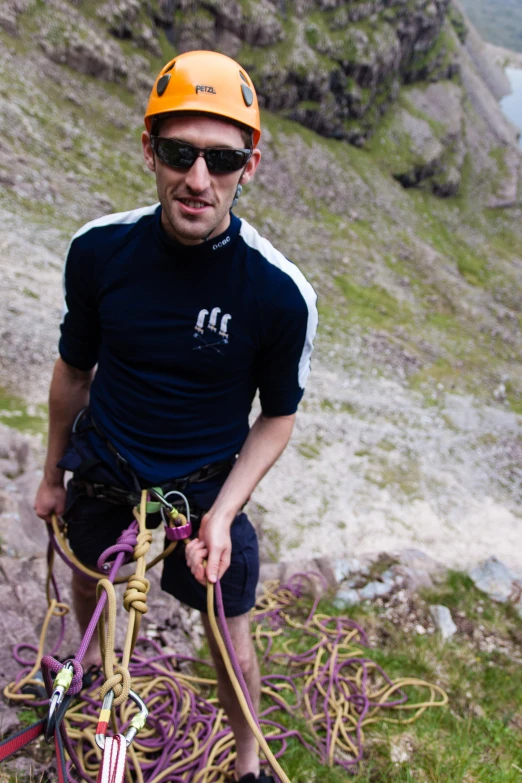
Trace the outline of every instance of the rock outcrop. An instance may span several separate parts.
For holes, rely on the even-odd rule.
[[[284,111],[292,118],[325,135],[361,144],[371,133],[378,119],[396,97],[401,83],[453,77],[459,70],[444,28],[448,0],[417,0],[413,5],[398,1],[390,5],[378,1],[357,3],[316,1],[296,4],[294,14],[286,13],[277,3],[264,0],[247,6],[232,0],[221,2],[207,1],[195,6],[189,2],[182,2],[171,28],[172,39],[182,52],[192,48],[214,48],[240,58],[255,80],[262,105],[274,111]]]
[[[365,147],[385,118],[392,117],[390,132],[397,148],[391,156],[392,174],[405,187],[429,187],[437,196],[448,197],[458,193],[466,153],[473,153],[473,132],[466,133],[466,101],[470,100],[486,129],[487,150],[480,163],[488,174],[491,167],[490,153],[496,145],[502,149],[503,164],[491,206],[510,206],[516,201],[518,188],[518,153],[513,152],[516,132],[502,116],[497,101],[510,88],[500,67],[493,63],[479,35],[465,18],[455,0],[367,0],[355,3],[344,0],[302,0],[291,6],[272,0],[242,3],[238,0],[166,1],[145,5],[135,0],[108,0],[94,10],[94,19],[66,0],[45,0],[53,13],[44,12],[30,0],[7,0],[0,12],[0,26],[13,36],[19,35],[20,21],[27,14],[38,29],[34,37],[49,60],[81,73],[123,86],[145,100],[152,78],[149,58],[163,55],[158,32],[164,30],[178,53],[194,49],[216,49],[239,59],[255,80],[261,105],[296,121],[322,135]],[[415,89],[404,103],[405,87]]]

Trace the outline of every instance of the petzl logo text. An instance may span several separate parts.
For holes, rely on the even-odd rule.
[[[198,93],[202,92],[206,93],[217,94],[215,89],[211,86],[203,85],[196,85],[195,89],[197,94]]]

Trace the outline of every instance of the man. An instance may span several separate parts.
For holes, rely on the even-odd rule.
[[[217,668],[219,697],[232,725],[237,745],[236,776],[243,783],[273,780],[259,774],[258,747],[242,714],[211,633],[205,611],[206,580],[221,580],[227,622],[254,705],[259,705],[260,686],[258,664],[251,640],[248,613],[254,604],[259,567],[256,533],[242,509],[253,490],[287,445],[307,376],[317,320],[314,291],[299,270],[248,224],[230,213],[244,185],[252,179],[259,163],[260,118],[254,86],[245,71],[229,57],[212,52],[188,52],[168,63],[158,76],[149,99],[142,142],[146,165],[155,175],[159,200],[157,205],[104,217],[85,225],[73,238],[67,256],[64,277],[66,311],[61,327],[60,352],[51,382],[49,444],[44,476],[35,501],[36,513],[48,522],[53,512],[65,516],[71,547],[84,564],[95,566],[98,556],[130,522],[129,509],[142,488],[182,489],[190,501],[197,534],[186,547],[179,546],[163,565],[162,588],[200,611]],[[81,629],[85,630],[95,606],[94,585],[73,574],[73,601]],[[263,411],[249,430],[248,417],[257,389]],[[101,661],[97,642],[93,642],[84,661],[88,665]],[[66,492],[63,481],[64,469],[75,472]]]

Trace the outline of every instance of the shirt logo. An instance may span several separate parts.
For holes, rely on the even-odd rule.
[[[205,348],[212,348],[221,354],[222,353],[217,346],[227,344],[229,340],[228,327],[229,322],[232,318],[231,314],[227,313],[222,315],[218,322],[219,315],[222,311],[220,307],[214,307],[211,311],[204,309],[199,311],[194,328],[194,338],[200,343],[192,350],[201,350]]]
[[[213,245],[213,250],[216,250],[227,245],[231,240],[230,235],[229,235],[221,241]]]

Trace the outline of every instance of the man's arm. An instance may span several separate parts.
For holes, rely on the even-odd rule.
[[[54,368],[49,397],[49,430],[47,455],[44,470],[44,474],[36,495],[34,506],[37,515],[50,524],[52,512],[59,514],[63,513],[65,505],[64,471],[56,466],[65,452],[74,420],[82,408],[87,406],[89,399],[89,392],[95,370],[83,371],[75,368],[58,358]]]
[[[210,582],[214,582],[224,574],[230,564],[231,550],[230,528],[237,514],[262,478],[274,464],[287,445],[294,426],[295,414],[282,416],[269,417],[261,414],[254,423],[240,452],[239,457],[212,507],[203,517],[198,539],[194,539],[186,547],[187,561],[192,572],[201,584],[206,584],[205,571],[201,561],[206,557],[208,561],[206,575]]]

